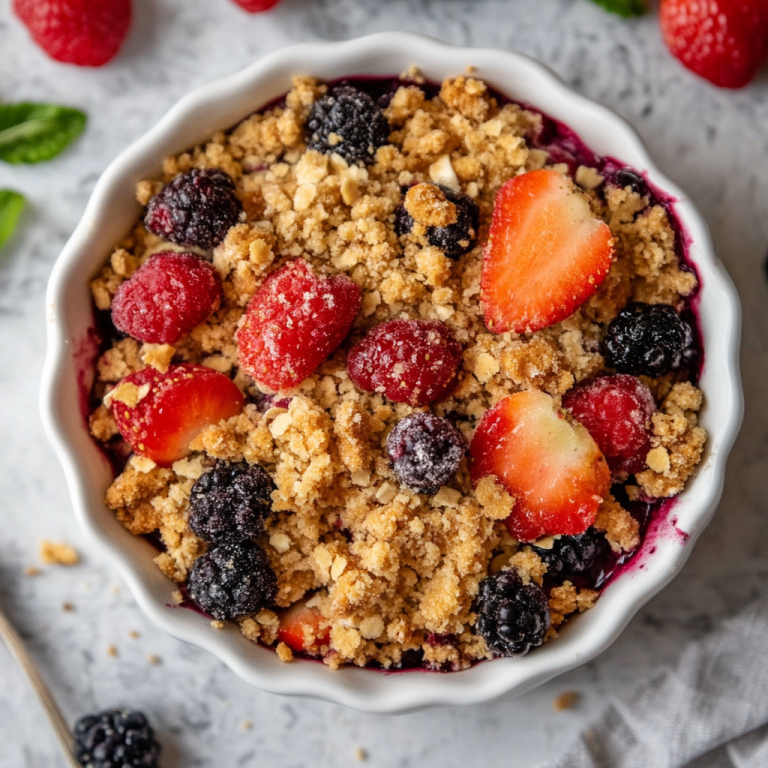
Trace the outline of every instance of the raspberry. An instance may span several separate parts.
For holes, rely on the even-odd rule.
[[[243,369],[257,381],[275,390],[291,389],[308,377],[346,338],[361,306],[360,288],[343,273],[328,277],[319,277],[304,259],[297,259],[269,275],[248,305],[243,326],[236,333],[240,363]]]
[[[269,10],[278,4],[279,0],[234,0],[235,3],[242,8],[250,13],[257,13]]]
[[[29,30],[34,41],[52,58],[58,61],[83,66],[99,67],[111,60],[118,52],[129,30],[132,16],[131,0],[13,0],[14,11]]]
[[[433,494],[453,479],[468,448],[462,433],[447,419],[427,413],[416,412],[407,416],[396,425],[387,438],[387,451],[399,480],[418,493]]]
[[[238,464],[227,464],[219,461],[215,467],[203,474],[195,483],[191,491],[189,525],[193,532],[205,541],[211,543],[235,543],[252,538],[263,531],[266,518],[271,514],[271,494],[275,486],[267,472],[258,465]]]
[[[406,402],[413,406],[424,405],[445,398],[455,385],[457,371],[462,357],[462,347],[445,324],[434,320],[391,320],[375,327],[351,349],[348,359],[348,372],[354,384],[363,390],[381,392],[394,402]]]
[[[473,248],[476,242],[479,224],[479,210],[477,204],[467,195],[457,193],[441,185],[437,185],[443,192],[448,201],[456,206],[457,221],[453,224],[443,227],[427,227],[427,238],[430,245],[439,248],[449,258],[456,260]],[[395,230],[399,237],[412,231],[414,221],[402,205],[395,211]]]
[[[655,305],[633,303],[625,307],[609,325],[606,331],[605,342],[606,357],[608,364],[620,373],[657,377],[679,368],[693,352],[693,335],[690,327],[671,306],[659,304]]]
[[[664,39],[672,54],[690,70],[718,86],[729,88],[740,88],[752,81],[768,55],[768,4],[761,0],[661,0],[660,21]]]
[[[542,589],[534,584],[523,585],[520,575],[514,568],[490,575],[481,583],[476,606],[478,617],[475,624],[475,630],[495,654],[500,656],[521,655],[542,644],[546,632],[550,624],[550,616],[547,598]]]
[[[655,401],[649,389],[638,379],[630,375],[618,374],[598,378],[574,387],[563,397],[563,405],[589,432],[606,458],[612,472],[633,474],[644,469],[647,455],[650,449],[651,418],[656,409]]]
[[[557,579],[565,575],[581,573],[589,570],[606,550],[607,542],[604,536],[590,528],[583,534],[572,536],[562,536],[556,537],[551,549],[545,549],[532,545],[534,551],[548,567],[547,577]]]
[[[306,126],[309,134],[308,148],[326,154],[337,153],[350,162],[372,162],[377,149],[388,143],[390,127],[382,111],[368,94],[348,85],[341,85],[334,88],[330,93],[312,104]]]
[[[112,319],[115,327],[143,342],[161,344],[175,344],[219,307],[221,298],[221,281],[214,267],[194,254],[170,252],[155,253],[130,279],[120,285],[115,294],[112,305]]]
[[[236,544],[221,544],[214,547],[195,561],[188,578],[188,588],[191,599],[204,611],[219,620],[227,620],[251,614],[272,603],[277,591],[277,578],[263,549],[249,540]]]
[[[234,183],[229,175],[219,169],[196,169],[177,177],[150,199],[145,218],[145,224],[150,231],[168,241],[187,247],[198,247],[205,250],[212,248],[221,242],[229,230],[238,220],[242,207],[236,195]]]
[[[144,714],[130,709],[112,709],[93,715],[85,716],[78,720],[74,729],[74,751],[76,759],[86,768],[157,768],[160,746],[155,739],[153,730]]]
[[[137,454],[150,458],[161,466],[169,466],[189,453],[189,444],[205,427],[237,415],[243,407],[243,397],[236,385],[225,375],[202,365],[189,363],[171,366],[165,374],[150,367],[133,373],[121,380],[112,395],[111,408],[120,433]]]

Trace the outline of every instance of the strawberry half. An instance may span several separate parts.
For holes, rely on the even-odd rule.
[[[577,189],[569,178],[553,170],[537,170],[509,179],[497,192],[488,241],[484,252],[481,282],[481,296],[486,326],[494,332],[528,333],[558,323],[570,315],[594,293],[606,276],[613,260],[613,236],[608,225],[593,214],[587,197]]]
[[[270,274],[249,303],[243,324],[236,336],[241,367],[257,381],[277,391],[291,389],[313,373],[320,364],[344,341],[361,306],[360,288],[345,273],[329,277],[318,276],[306,261],[299,258]]]
[[[294,652],[317,653],[321,646],[330,644],[330,628],[327,621],[317,608],[306,606],[306,600],[295,604],[281,614],[278,632],[278,639],[288,645]]]
[[[126,376],[112,392],[111,407],[120,433],[136,454],[150,458],[159,466],[169,466],[189,453],[189,444],[205,427],[230,418],[240,412],[244,403],[243,395],[234,383],[225,375],[199,364],[183,364],[170,367],[164,375],[151,367]]]
[[[470,448],[472,459],[470,473],[474,484],[487,475],[494,475],[515,500],[511,515],[505,522],[511,534],[520,541],[533,541],[543,536],[581,534],[593,523],[600,505],[609,492],[611,479],[606,460],[587,430],[577,422],[569,420],[551,396],[535,389],[511,395],[486,412],[476,430]]]

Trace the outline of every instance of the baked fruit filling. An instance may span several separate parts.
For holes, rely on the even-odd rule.
[[[248,639],[275,648],[281,660],[314,656],[333,668],[347,664],[393,669],[460,670],[482,659],[527,653],[555,635],[568,616],[592,607],[611,575],[637,552],[649,519],[684,488],[700,460],[707,434],[697,424],[701,346],[691,305],[698,279],[685,259],[672,208],[635,172],[590,152],[564,127],[495,93],[479,80],[460,76],[432,86],[413,71],[407,79],[352,79],[334,85],[299,76],[284,100],[164,163],[162,178],[140,181],[136,196],[146,211],[91,283],[104,348],[97,362],[90,427],[117,467],[105,501],[131,533],[148,537],[160,550],[154,562],[177,585],[175,599],[208,614],[214,622],[235,621]]]

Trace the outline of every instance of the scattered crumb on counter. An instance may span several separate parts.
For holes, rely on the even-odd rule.
[[[137,639],[140,637],[140,633],[138,631],[132,630],[127,634],[133,639]]]
[[[37,576],[41,573],[40,569],[34,566],[29,566],[24,569],[24,573],[26,576],[33,577]]]
[[[71,603],[65,601],[62,605],[62,610],[66,612],[72,612],[75,610],[75,606]]]
[[[147,654],[147,660],[148,664],[153,665],[158,665],[161,663],[161,659],[158,655],[154,654]]]
[[[108,655],[112,657],[117,657],[119,654],[117,647],[113,645],[109,645],[106,650],[107,654]]]
[[[70,545],[63,543],[52,542],[44,539],[40,544],[39,553],[40,560],[45,564],[54,565],[62,565],[71,566],[79,563],[79,557],[75,549]]]
[[[362,762],[368,760],[368,754],[365,749],[361,747],[357,747],[355,750],[355,760]]]
[[[574,691],[565,691],[558,696],[553,702],[553,707],[556,712],[560,712],[574,708],[577,704],[579,699],[579,694]]]
[[[246,720],[241,723],[241,729],[244,731],[248,731],[252,730],[253,726],[252,722],[248,720]]]

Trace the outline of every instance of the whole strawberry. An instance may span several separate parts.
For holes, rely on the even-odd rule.
[[[741,88],[752,80],[768,56],[768,3],[763,0],[663,0],[660,9],[661,28],[666,43],[672,53],[690,70],[720,87]]]
[[[257,13],[269,10],[270,9],[277,5],[280,0],[234,0],[235,3],[245,10],[251,13]]]
[[[28,28],[34,41],[52,58],[61,62],[96,67],[104,65],[117,54],[129,30],[132,14],[131,0],[13,0],[13,7],[16,14]]]

